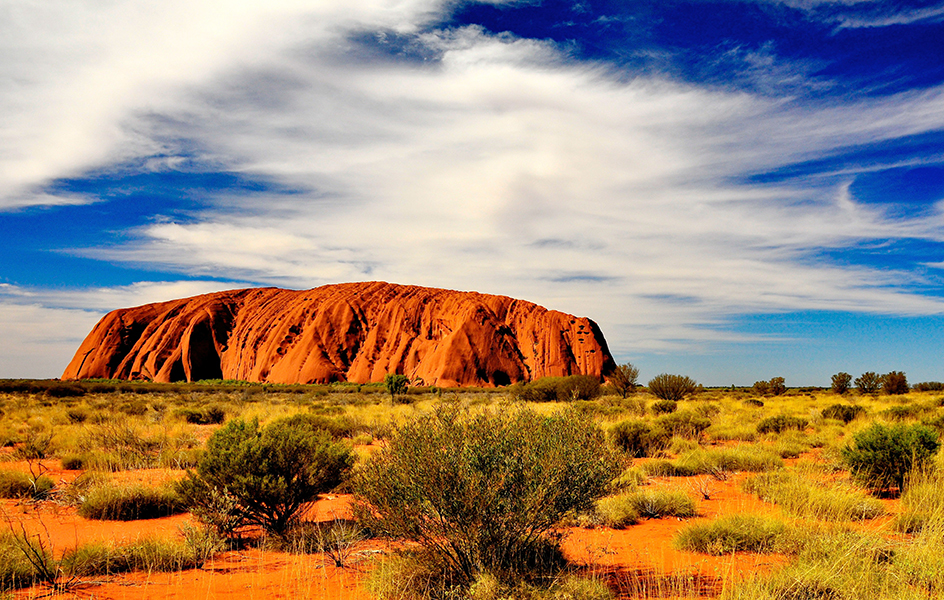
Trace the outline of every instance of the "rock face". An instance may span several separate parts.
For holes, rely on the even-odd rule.
[[[100,378],[153,380],[163,382],[225,379],[275,383],[377,382],[390,373],[404,374],[429,386],[490,386],[571,374],[606,375],[615,367],[604,339],[596,323],[508,297],[374,282],[331,285],[305,291],[264,288],[229,291],[114,311],[105,316],[85,339],[61,377],[65,379]]]

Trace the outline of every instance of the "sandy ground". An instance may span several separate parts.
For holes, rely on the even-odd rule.
[[[746,554],[716,557],[674,550],[671,538],[688,524],[710,520],[720,515],[741,512],[777,514],[777,508],[739,490],[744,474],[722,481],[704,479],[711,488],[710,500],[701,499],[694,478],[670,480],[659,477],[652,482],[652,487],[681,487],[698,499],[699,517],[685,520],[674,518],[646,520],[624,530],[568,528],[562,547],[567,558],[591,572],[608,579],[622,597],[670,598],[669,589],[678,589],[680,580],[693,596],[715,597],[725,585],[785,563],[785,556]],[[131,573],[83,581],[59,598],[133,599],[164,598],[193,600],[215,598],[263,599],[267,598],[353,600],[370,598],[361,583],[375,560],[389,550],[377,541],[366,541],[357,546],[347,566],[339,569],[322,555],[294,555],[268,550],[255,549],[220,554],[202,568],[172,573]],[[181,526],[193,520],[189,515],[134,522],[91,521],[78,516],[74,508],[49,502],[27,503],[7,500],[1,504],[5,526],[43,537],[57,554],[82,543],[97,540],[129,541],[146,535],[173,536]],[[321,520],[350,517],[348,495],[324,496],[308,510],[308,519]],[[180,476],[180,472],[145,470],[115,474],[118,478],[154,482]],[[80,473],[58,469],[50,462],[48,475],[62,484],[72,480]],[[38,587],[16,592],[15,598],[40,598],[51,591]],[[26,463],[6,463],[2,468],[28,469]]]

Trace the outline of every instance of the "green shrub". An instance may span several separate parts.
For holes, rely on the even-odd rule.
[[[887,491],[895,488],[902,490],[907,477],[915,469],[927,466],[939,447],[937,432],[921,425],[910,426],[899,424],[891,426],[876,423],[855,435],[852,444],[842,449],[841,454],[843,461],[858,482],[877,491]]]
[[[683,410],[661,416],[654,420],[654,426],[662,429],[667,432],[671,436],[676,436],[691,439],[696,439],[700,437],[702,433],[711,426],[711,422],[710,418],[703,416],[692,410]]]
[[[886,374],[882,378],[882,389],[885,394],[892,395],[899,395],[908,393],[909,387],[905,373],[900,371],[893,371]]]
[[[803,430],[808,426],[809,422],[803,418],[785,415],[779,415],[763,419],[757,426],[757,431],[762,434],[771,433],[780,433],[784,431],[792,429],[797,430]]]
[[[460,582],[468,584],[484,571],[505,579],[530,570],[529,563],[548,542],[547,533],[569,512],[587,511],[619,470],[616,461],[606,453],[603,432],[590,421],[572,412],[543,416],[526,409],[498,413],[486,411],[472,416],[453,407],[443,407],[397,428],[388,445],[372,455],[358,471],[353,483],[357,516],[371,531],[421,543],[433,560]]]
[[[178,486],[178,491],[188,505],[205,512],[229,506],[233,514],[219,516],[224,521],[230,519],[240,525],[256,525],[271,533],[282,535],[297,518],[302,506],[341,483],[353,464],[353,454],[349,445],[331,440],[330,434],[287,419],[273,421],[263,429],[257,422],[234,419],[211,436],[195,472],[191,472]]]
[[[679,401],[695,393],[698,388],[698,383],[687,377],[679,375],[667,374],[662,374],[658,375],[648,382],[647,387],[652,394],[663,400]]]
[[[78,515],[88,519],[124,521],[161,518],[187,510],[177,493],[169,487],[151,487],[140,484],[119,485],[105,482],[92,486],[86,493],[84,499],[78,507]]]
[[[676,411],[678,406],[677,402],[672,400],[661,400],[652,404],[651,409],[653,414],[660,415],[672,413]]]
[[[832,392],[842,395],[848,392],[852,383],[852,376],[845,372],[840,372],[833,375],[831,381],[831,388]]]
[[[44,475],[35,478],[25,472],[9,470],[0,470],[0,498],[18,499],[31,498],[39,499],[45,497],[54,487],[53,481],[48,477]]]
[[[680,531],[674,539],[674,544],[677,548],[714,555],[720,555],[736,552],[746,552],[769,553],[777,552],[787,533],[786,525],[781,520],[749,514],[735,514],[722,517],[708,523],[691,525]]]
[[[913,390],[919,392],[940,391],[944,391],[944,382],[928,381],[930,382],[921,382],[914,385],[912,387]]]
[[[854,405],[834,404],[824,409],[821,414],[824,419],[833,419],[848,423],[857,418],[865,414],[865,410],[863,406]]]
[[[672,435],[660,427],[655,427],[643,420],[627,420],[617,423],[610,431],[610,437],[616,447],[632,457],[641,457],[652,456],[664,450]]]

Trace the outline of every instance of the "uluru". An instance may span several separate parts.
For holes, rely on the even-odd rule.
[[[168,382],[219,379],[286,384],[348,382],[365,383],[382,381],[388,373],[404,374],[418,384],[441,386],[497,386],[555,376],[580,374],[603,377],[615,367],[600,328],[592,320],[548,309],[533,303],[504,296],[377,282],[335,284],[303,291],[272,288],[232,290],[112,311],[102,318],[84,340],[62,375],[63,379],[101,378]]]

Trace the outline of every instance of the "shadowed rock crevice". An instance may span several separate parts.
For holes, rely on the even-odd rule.
[[[603,337],[596,323],[509,297],[374,282],[331,285],[304,291],[263,288],[228,291],[114,311],[105,316],[86,338],[63,374],[63,379],[100,378],[193,381],[204,379],[228,379],[275,383],[377,382],[389,373],[400,373],[431,386],[490,386],[570,374],[606,375],[615,367]]]

